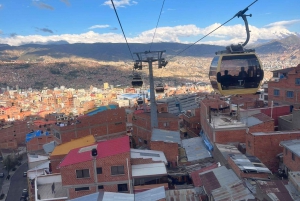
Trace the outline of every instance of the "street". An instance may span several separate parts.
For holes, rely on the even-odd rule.
[[[25,162],[19,167],[17,169],[13,176],[11,177],[11,181],[9,190],[8,194],[6,198],[6,201],[15,201],[20,200],[20,198],[22,194],[22,190],[24,189],[28,189],[27,177],[23,177],[23,172],[27,171],[28,170],[28,166],[27,162]]]

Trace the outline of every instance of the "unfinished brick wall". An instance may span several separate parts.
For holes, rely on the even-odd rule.
[[[246,129],[242,129],[244,128],[237,130],[237,129],[217,131],[215,131],[215,141],[216,143],[225,144],[232,142],[237,142],[244,143],[246,140]]]
[[[295,153],[294,156],[294,161],[292,157],[292,152],[285,148],[284,147],[283,156],[283,162],[286,167],[291,171],[300,171],[300,157],[298,157]]]
[[[267,132],[259,135],[253,134],[249,132],[246,136],[246,153],[258,157],[261,161],[263,163],[272,171],[274,172],[278,170],[279,166],[279,160],[277,157],[278,154],[283,152],[283,148],[279,145],[281,141],[296,139],[300,139],[300,130],[298,134],[295,130],[295,132]]]
[[[47,135],[49,136],[44,136],[36,137],[32,139],[28,142],[26,143],[27,151],[29,152],[34,151],[41,150],[43,149],[43,145],[53,141],[57,139],[52,136],[54,135]]]
[[[177,161],[177,157],[179,156],[178,148],[178,144],[176,143],[171,143],[160,141],[151,141],[150,144],[150,149],[153,150],[161,151],[165,154],[167,161],[172,163],[174,167],[175,164],[176,166]]]
[[[91,134],[96,137],[107,136],[121,133],[126,134],[126,117],[125,108],[119,108],[103,111],[91,116],[85,116],[78,119],[81,122],[75,124],[62,127],[57,126],[53,126],[52,131],[56,130],[60,134],[61,138],[60,141],[63,143],[68,142],[74,139],[80,138]]]

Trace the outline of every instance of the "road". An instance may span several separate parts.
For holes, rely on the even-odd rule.
[[[22,194],[22,190],[26,188],[27,190],[28,188],[27,177],[23,177],[23,173],[28,170],[28,166],[27,162],[25,162],[19,167],[17,169],[13,176],[11,178],[10,186],[9,191],[7,196],[6,201],[19,201]]]

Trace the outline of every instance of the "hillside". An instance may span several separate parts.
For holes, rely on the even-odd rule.
[[[126,44],[122,43],[104,43],[84,44],[80,43],[74,44],[67,44],[63,41],[59,43],[45,45],[31,44],[16,46],[0,45],[0,60],[5,61],[15,60],[30,61],[44,61],[48,59],[57,60],[65,60],[72,57],[90,59],[101,61],[120,61],[133,60]],[[177,43],[154,43],[151,48],[151,50],[166,50],[166,57],[171,56],[172,57],[179,54],[179,56],[204,57],[212,57],[216,51],[225,49],[221,46],[211,45],[200,44],[202,45],[195,45],[189,48],[190,45]],[[288,51],[293,51],[300,48],[300,37],[293,35],[283,39],[271,41],[262,45],[256,47],[256,51],[260,54],[281,53]],[[150,49],[150,44],[141,44],[135,43],[129,45],[132,53],[137,52],[142,52]]]

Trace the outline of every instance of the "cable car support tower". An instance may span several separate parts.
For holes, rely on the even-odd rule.
[[[134,69],[142,70],[142,65],[143,61],[148,63],[149,71],[149,79],[150,89],[151,117],[151,128],[157,128],[158,126],[157,108],[156,104],[155,95],[154,85],[153,70],[153,62],[158,62],[158,68],[161,68],[166,66],[168,62],[163,58],[162,59],[162,54],[167,51],[163,50],[164,51],[153,51],[137,52],[132,54],[136,54],[138,59],[136,60],[134,65]]]

